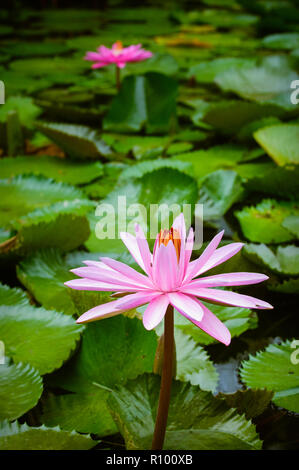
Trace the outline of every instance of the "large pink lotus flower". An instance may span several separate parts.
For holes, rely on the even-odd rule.
[[[82,278],[66,282],[65,285],[78,290],[112,291],[128,294],[118,299],[95,307],[83,314],[76,322],[84,323],[117,315],[125,311],[147,304],[143,317],[143,323],[146,329],[150,330],[156,327],[163,318],[169,303],[182,315],[211,336],[226,345],[230,344],[231,336],[229,330],[198,298],[218,304],[248,308],[267,309],[273,308],[269,303],[250,296],[215,288],[259,283],[269,278],[265,274],[240,272],[221,274],[204,277],[200,276],[205,272],[229,259],[242,248],[243,243],[233,243],[217,248],[223,235],[224,230],[215,236],[197,260],[190,261],[193,246],[194,234],[191,227],[187,239],[184,217],[181,213],[175,220],[170,230],[161,230],[156,239],[152,255],[141,226],[135,225],[136,237],[127,233],[121,233],[121,238],[128,249],[145,274],[140,273],[123,263],[112,259],[103,257],[100,261],[83,261],[88,266],[70,270]]]
[[[131,62],[139,62],[152,57],[152,53],[141,48],[141,44],[133,45],[124,48],[121,42],[119,40],[113,44],[111,49],[108,48],[102,45],[97,50],[97,52],[87,52],[85,59],[90,61],[95,62],[92,66],[93,70],[99,68],[112,64],[116,64],[117,67],[121,68],[125,67],[126,63]]]

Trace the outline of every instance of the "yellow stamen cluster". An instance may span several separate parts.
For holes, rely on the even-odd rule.
[[[163,243],[166,247],[170,239],[173,243],[176,251],[177,257],[178,262],[179,262],[181,246],[181,240],[179,232],[175,229],[171,228],[170,230],[161,230],[159,236],[159,246]]]

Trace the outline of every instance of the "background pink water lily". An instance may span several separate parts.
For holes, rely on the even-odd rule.
[[[223,231],[216,235],[208,245],[199,258],[190,262],[193,247],[194,233],[191,227],[187,238],[184,218],[182,213],[175,220],[171,231],[162,231],[157,236],[152,255],[143,231],[140,226],[136,225],[136,237],[127,233],[120,234],[124,243],[145,274],[140,273],[123,263],[110,258],[103,257],[100,261],[84,261],[86,266],[70,270],[81,278],[65,282],[66,286],[79,290],[113,291],[128,294],[116,300],[97,306],[86,312],[77,320],[79,324],[113,316],[148,303],[143,316],[143,323],[146,329],[150,330],[156,327],[162,320],[169,304],[190,321],[217,340],[227,345],[230,343],[231,337],[229,330],[199,299],[225,305],[248,308],[267,309],[273,308],[269,303],[250,296],[237,293],[227,290],[217,289],[217,287],[234,286],[259,283],[269,278],[265,275],[251,272],[239,272],[207,276],[200,276],[210,269],[226,261],[238,252],[242,247],[243,243],[233,243],[217,248],[223,236]]]
[[[142,49],[141,44],[133,45],[124,48],[121,43],[122,42],[118,41],[113,44],[111,50],[103,45],[101,45],[97,50],[97,52],[87,52],[85,59],[94,62],[92,66],[93,69],[97,69],[111,64],[116,64],[117,67],[121,68],[125,67],[126,63],[131,62],[137,62],[145,60],[153,56],[153,54],[149,51]]]

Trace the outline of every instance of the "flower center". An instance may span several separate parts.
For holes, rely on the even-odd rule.
[[[178,230],[172,228],[169,230],[165,230],[161,229],[159,236],[159,246],[163,243],[166,247],[170,239],[173,243],[176,251],[177,257],[177,261],[179,262],[181,246],[181,239]]]
[[[113,53],[114,55],[118,55],[122,52],[123,48],[123,46],[122,42],[118,40],[114,45],[113,49]]]

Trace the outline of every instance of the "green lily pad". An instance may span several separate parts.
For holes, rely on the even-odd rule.
[[[242,179],[237,173],[231,170],[218,170],[208,175],[203,181],[200,188],[198,203],[203,205],[204,216],[205,220],[214,219],[223,216],[230,207],[236,202],[242,199],[243,194]]]
[[[32,98],[26,97],[15,96],[11,96],[6,100],[5,104],[2,105],[0,109],[0,122],[6,122],[8,114],[12,111],[17,111],[21,123],[27,127],[31,128],[33,127],[33,123],[37,117],[41,114],[42,110],[37,106],[33,102]]]
[[[105,130],[111,130],[114,132],[137,132],[145,127],[147,133],[164,133],[174,126],[176,117],[176,107],[177,83],[173,78],[154,72],[149,72],[142,76],[128,76],[123,80],[120,91],[113,101],[110,109],[104,120],[103,125]]]
[[[157,334],[145,330],[140,320],[119,315],[119,316],[88,324],[85,329],[80,350],[64,367],[49,377],[50,384],[72,392],[85,393],[99,386],[108,390],[114,388],[116,384],[123,384],[130,378],[134,378],[140,374],[151,371],[152,369],[157,342]],[[112,368],[112,359],[114,364]]]
[[[1,283],[0,284],[0,305],[14,305],[16,304],[29,305],[29,298],[23,290],[19,288],[11,288],[8,286]]]
[[[194,179],[174,169],[168,168],[162,168],[145,174],[139,178],[132,178],[124,180],[120,180],[119,185],[100,203],[112,205],[116,214],[115,223],[115,227],[110,222],[107,228],[110,233],[106,233],[106,228],[102,226],[104,222],[103,216],[92,215],[91,219],[91,236],[85,245],[89,251],[108,251],[121,252],[125,249],[123,243],[119,237],[119,231],[125,231],[134,232],[134,226],[135,222],[140,223],[144,230],[149,232],[148,236],[151,242],[153,242],[160,225],[166,225],[168,214],[162,214],[159,210],[159,206],[163,204],[167,204],[170,210],[174,204],[176,209],[184,204],[190,204],[194,211],[194,205],[197,199],[197,185]],[[142,204],[148,211],[151,204],[157,206],[152,206],[151,219],[152,234],[150,232],[149,222],[144,210],[140,210],[138,205],[134,214],[128,212],[125,227],[118,226],[119,196],[126,199],[127,208],[132,204]],[[152,226],[156,224],[157,226],[155,231]],[[157,187],[161,188],[157,193]]]
[[[235,170],[239,167],[238,163],[247,160],[253,153],[246,148],[239,146],[231,145],[222,145],[211,147],[205,150],[197,150],[173,156],[174,160],[189,163],[193,168],[193,176],[201,183],[206,176],[215,171],[220,169],[227,170]]]
[[[226,402],[231,408],[236,408],[241,415],[245,414],[246,419],[251,419],[256,417],[263,413],[266,409],[270,402],[273,397],[273,392],[265,389],[259,390],[245,389],[247,390],[237,390],[235,393],[227,394],[222,393],[217,396],[219,398],[223,398]]]
[[[290,241],[295,238],[293,234],[282,225],[285,218],[291,215],[299,215],[299,205],[290,202],[268,199],[261,202],[256,206],[244,207],[241,211],[237,211],[235,214],[240,224],[243,233],[246,238],[252,242],[271,243],[280,243]]]
[[[299,138],[299,124],[279,124],[272,126],[266,127],[258,130],[254,133],[254,137],[257,141],[277,164],[282,166],[288,164],[299,164],[299,152],[297,143]]]
[[[211,450],[240,449],[252,450],[261,448],[261,442],[256,433],[254,425],[238,414],[235,409],[230,409],[223,401],[213,397],[211,393],[202,391],[197,387],[182,382],[174,381],[172,385],[172,391],[164,449],[201,450],[207,449]],[[156,414],[159,393],[160,377],[144,375],[134,381],[130,381],[126,386],[119,387],[118,391],[113,391],[109,399],[109,405],[114,418],[126,442],[127,449],[150,449],[154,428],[154,418]]]
[[[8,361],[0,366],[0,416],[1,420],[10,419],[8,420],[13,420],[21,416],[36,405],[43,391],[42,380],[37,371],[31,366],[20,363],[16,365],[11,363],[10,365]]]
[[[3,224],[12,224],[12,221],[33,211],[50,205],[59,201],[72,201],[78,199],[84,199],[83,192],[79,189],[62,183],[58,183],[45,177],[25,176],[20,175],[12,179],[6,179],[0,180],[0,211]]]
[[[225,100],[214,102],[208,102],[200,100],[197,104],[194,114],[192,116],[192,122],[201,128],[203,124],[211,126],[217,130],[229,135],[237,133],[253,122],[269,117],[281,117],[285,115],[285,111],[275,104],[269,103],[263,103],[251,102],[243,100]]]
[[[36,126],[38,130],[44,134],[54,142],[73,158],[88,158],[97,159],[102,156],[107,157],[112,155],[110,148],[102,141],[97,131],[85,126],[54,123],[45,123],[39,122]]]
[[[74,349],[83,329],[82,326],[76,325],[75,321],[68,316],[55,312],[31,306],[15,304],[17,305],[0,306],[0,315],[1,337],[5,345],[6,354],[16,362],[27,362],[38,370],[41,375],[48,373],[60,367]]]
[[[79,434],[75,432],[63,431],[59,428],[46,428],[45,426],[37,427],[30,427],[26,424],[20,425],[19,423],[15,422],[11,424],[7,421],[3,421],[0,425],[0,446],[2,450],[70,450],[87,450],[95,446],[98,442],[91,439],[90,436]]]
[[[283,246],[279,246],[276,251],[272,250],[264,244],[246,244],[244,248],[244,254],[253,262],[264,268],[268,268],[273,272],[279,274],[292,276],[299,275],[299,248],[293,245]]]
[[[242,381],[249,387],[254,388],[266,388],[275,392],[273,401],[276,405],[298,413],[299,411],[299,367],[298,358],[296,361],[296,349],[292,347],[291,341],[286,341],[279,345],[275,344],[271,344],[263,351],[258,352],[255,356],[250,355],[249,359],[243,362],[240,372]],[[291,359],[294,355],[294,360]]]
[[[103,175],[103,164],[100,162],[87,163],[78,161],[68,161],[70,160],[49,156],[28,156],[30,155],[11,158],[2,158],[0,161],[0,170],[2,178],[10,178],[22,174],[29,174],[40,175],[65,183],[75,185],[87,183]]]
[[[216,76],[215,81],[223,91],[231,91],[239,95],[243,98],[259,102],[271,101],[280,104],[280,96],[287,92],[289,96],[290,83],[297,78],[297,74],[291,69],[287,58],[282,55],[280,56],[269,56],[263,59],[259,65],[251,68],[236,68],[225,71]],[[288,109],[292,108],[289,101]]]
[[[193,339],[178,329],[176,329],[175,334],[176,354],[177,366],[176,379],[183,381],[187,381],[194,385],[198,385],[203,390],[214,392],[217,386],[218,380],[218,374],[214,366],[205,350],[202,347],[195,343]]]
[[[212,83],[215,77],[220,73],[230,68],[237,68],[250,67],[255,65],[255,60],[248,58],[225,57],[221,57],[207,62],[202,62],[196,65],[191,67],[188,73],[188,77],[195,77],[198,83]]]
[[[290,50],[294,49],[299,48],[299,33],[294,32],[292,33],[285,33],[273,34],[265,37],[261,42],[261,46],[271,49],[282,50]]]
[[[59,396],[51,395],[43,402],[43,412],[41,416],[41,421],[48,426],[52,427],[59,425],[62,429],[70,431],[75,430],[84,433],[92,433],[102,437],[117,433],[117,428],[106,405],[107,399],[110,393],[109,390],[95,386],[94,389],[84,393],[73,393]]]
[[[89,223],[85,215],[89,211],[94,207],[94,202],[84,199],[75,199],[77,200],[59,202],[43,208],[37,209],[14,221],[13,228],[18,233],[3,241],[0,245],[0,254],[4,256],[10,256],[14,257],[26,255],[34,251],[46,248],[57,248],[62,251],[66,251],[74,249],[83,244],[88,238],[90,234]],[[70,237],[70,230],[73,235]]]
[[[42,42],[27,42],[22,41],[22,43],[11,43],[6,46],[6,51],[13,57],[30,57],[41,56],[39,57],[48,56],[53,56],[61,54],[66,52],[70,49],[65,43],[56,41]]]
[[[153,332],[147,332],[144,328],[141,321],[137,319],[131,319],[121,315],[116,317],[88,324],[83,335],[81,348],[77,354],[60,370],[48,377],[49,384],[76,393],[51,398],[46,402],[42,418],[43,422],[53,425],[58,424],[65,429],[73,428],[82,432],[95,432],[101,436],[117,432],[106,403],[107,399],[117,384],[124,384],[129,379],[152,370],[157,341],[157,335]],[[75,408],[78,413],[73,413]]]

